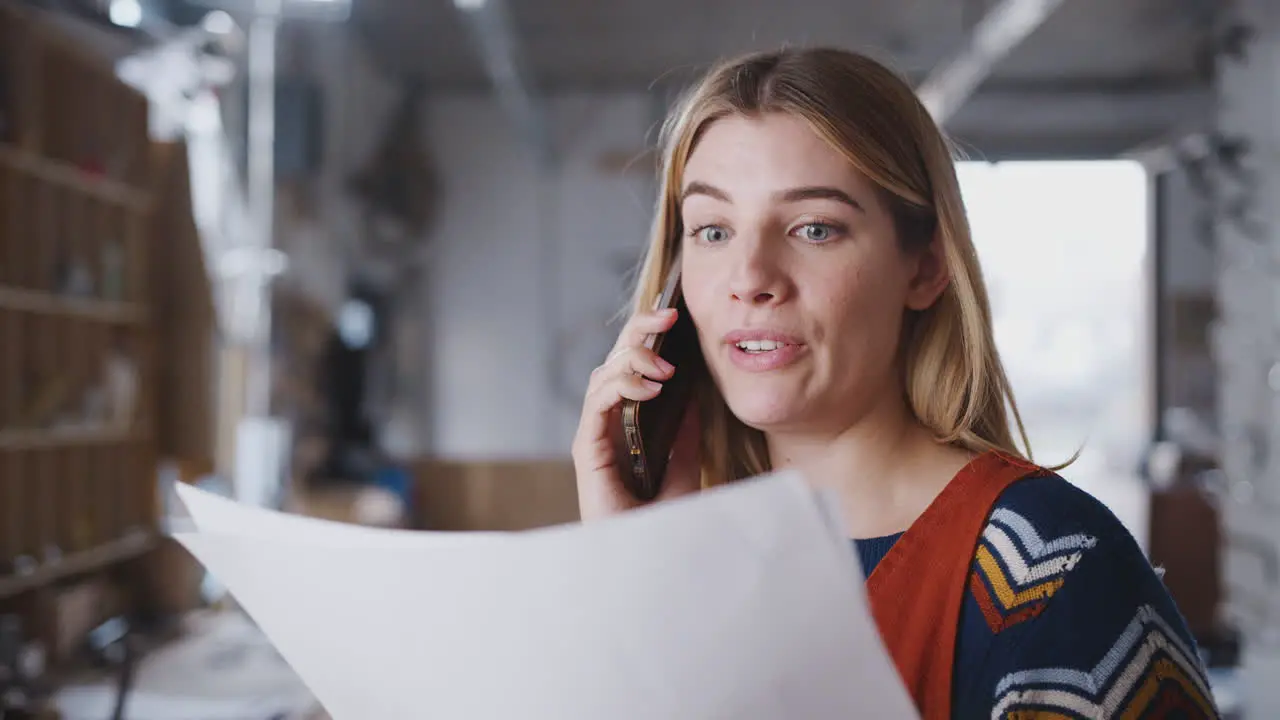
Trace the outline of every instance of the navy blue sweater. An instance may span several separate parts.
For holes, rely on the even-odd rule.
[[[953,690],[953,717],[961,719],[1104,718],[1217,718],[1202,662],[1180,612],[1132,536],[1103,504],[1057,475],[1018,481],[999,497],[978,544],[959,620]],[[901,535],[854,541],[865,571],[869,574]]]

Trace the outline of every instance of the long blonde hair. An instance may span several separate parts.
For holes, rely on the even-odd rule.
[[[899,243],[909,253],[939,241],[950,281],[942,296],[928,309],[908,318],[901,353],[907,402],[917,419],[940,440],[975,452],[996,450],[1030,459],[1029,442],[993,339],[989,302],[958,185],[952,148],[908,84],[888,68],[865,55],[836,49],[812,48],[753,53],[718,65],[688,92],[662,128],[660,186],[654,223],[633,299],[633,311],[652,308],[682,237],[679,196],[686,163],[699,137],[712,122],[725,116],[782,113],[800,117],[878,187],[894,217]],[[734,417],[710,380],[700,390],[703,431],[702,471],[704,486],[723,483],[769,471],[770,464],[763,434],[742,424]],[[1011,416],[1023,449],[1016,447]]]

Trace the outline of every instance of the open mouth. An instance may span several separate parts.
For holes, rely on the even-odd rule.
[[[740,350],[749,354],[760,354],[772,352],[794,346],[783,342],[768,340],[746,340],[738,342],[735,346]]]
[[[790,366],[804,356],[807,348],[801,342],[798,336],[794,336],[775,331],[755,330],[742,330],[728,334],[725,339],[730,360],[735,367],[748,372],[758,372],[778,370]]]

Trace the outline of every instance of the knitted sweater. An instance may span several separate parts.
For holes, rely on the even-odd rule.
[[[978,543],[959,620],[953,689],[953,717],[965,720],[984,718],[1083,718],[1217,718],[1213,700],[1195,644],[1177,607],[1131,535],[1104,505],[1055,474],[1016,482],[999,497]],[[854,541],[865,571],[869,575],[901,535]]]

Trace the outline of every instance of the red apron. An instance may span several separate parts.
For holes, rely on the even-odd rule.
[[[993,505],[1004,490],[1019,479],[1048,473],[1043,468],[1002,453],[985,452],[963,468],[878,564],[866,582],[871,609],[885,643],[923,720],[950,720],[955,649],[963,597],[979,539]]]

